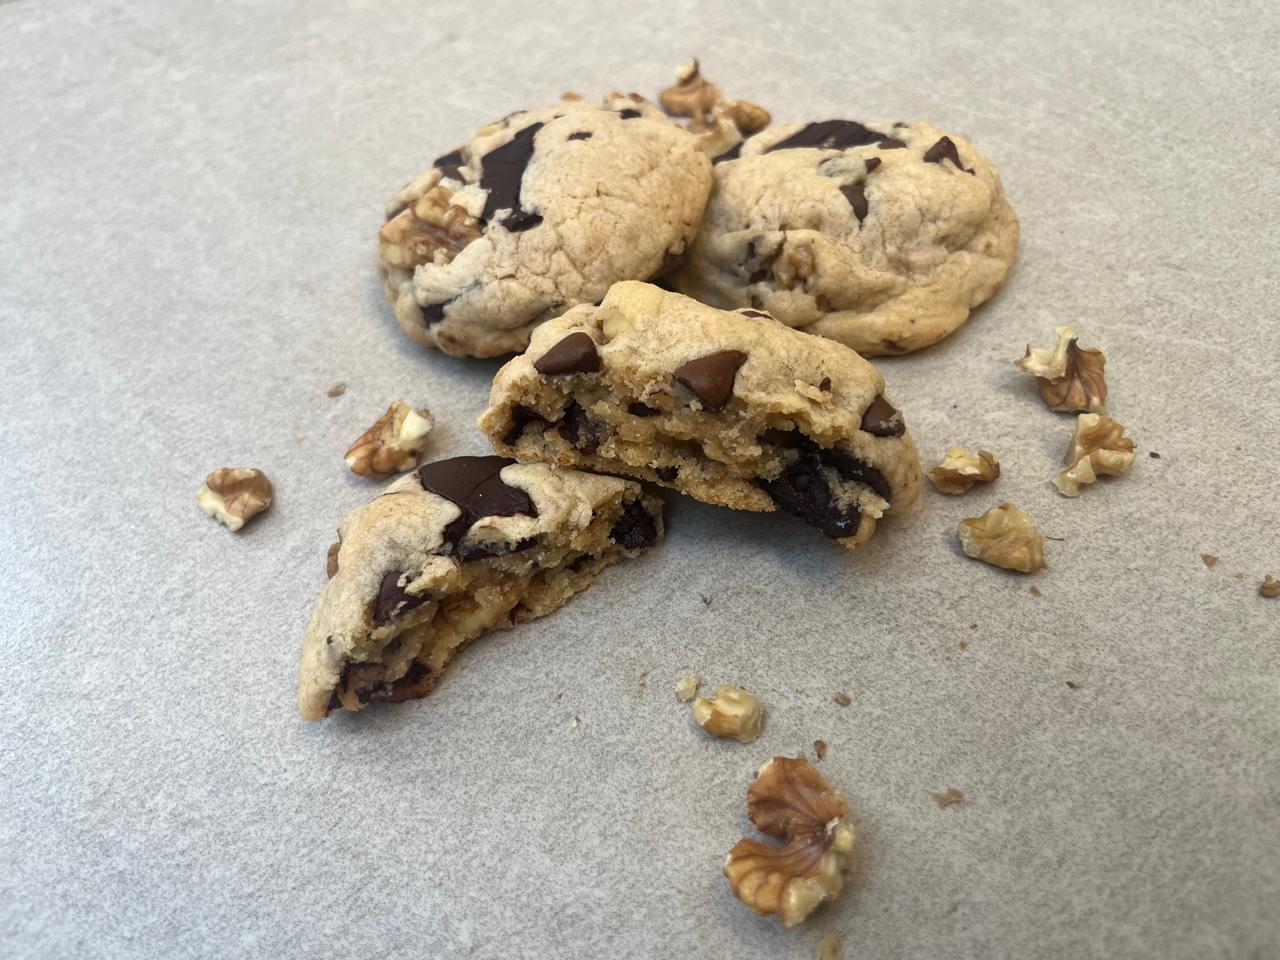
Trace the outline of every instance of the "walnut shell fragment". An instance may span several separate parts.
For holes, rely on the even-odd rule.
[[[1134,460],[1134,440],[1124,435],[1124,427],[1113,418],[1094,414],[1082,414],[1078,417],[1076,431],[1064,461],[1067,465],[1053,482],[1062,495],[1072,497],[1079,496],[1081,486],[1094,483],[1100,475],[1118,476],[1127,472]]]
[[[847,805],[843,794],[831,786],[807,760],[776,757],[763,764],[748,791],[748,816],[761,832],[786,841],[784,846],[742,838],[727,855],[723,871],[735,896],[759,915],[776,914],[788,928],[804,920],[820,903],[834,898],[843,888],[844,876],[853,865],[855,832],[847,817]]]
[[[930,470],[928,476],[938,491],[950,495],[960,495],[971,489],[975,484],[992,482],[1000,476],[999,458],[995,453],[981,449],[974,453],[957,446],[948,447],[944,459]]]
[[[248,520],[269,508],[272,502],[273,490],[270,481],[262,471],[254,468],[221,468],[209,474],[204,485],[197,494],[197,501],[202,510],[233,531],[239,531]]]
[[[1099,413],[1104,410],[1107,391],[1104,375],[1105,357],[1099,348],[1080,348],[1070,326],[1058,326],[1056,330],[1058,341],[1052,350],[1034,348],[1028,344],[1025,356],[1014,363],[1021,369],[1035,376],[1042,400],[1049,409],[1060,412],[1084,412]]]
[[[392,403],[381,417],[353,443],[346,453],[345,460],[352,472],[367,477],[382,478],[416,467],[416,456],[424,449],[427,436],[434,425],[427,409],[415,410],[403,401],[397,400]]]
[[[957,529],[957,534],[966,555],[995,566],[1024,573],[1031,573],[1044,568],[1044,541],[1028,515],[1011,503],[1005,502],[978,517],[962,520]]]

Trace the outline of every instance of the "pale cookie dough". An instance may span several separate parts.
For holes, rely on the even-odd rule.
[[[783,510],[799,516],[845,547],[858,547],[871,537],[879,516],[908,506],[919,494],[923,472],[901,417],[884,396],[884,379],[870,364],[841,344],[795,331],[756,311],[725,312],[641,282],[617,283],[598,307],[583,305],[536,330],[528,350],[498,371],[481,425],[498,451],[524,459],[590,468],[663,484],[709,503],[753,511]]]
[[[401,328],[416,341],[451,354],[487,357],[523,350],[534,327],[579,303],[598,301],[615,280],[657,278],[672,272],[683,258],[699,224],[711,187],[710,161],[694,139],[641,97],[613,94],[601,104],[570,98],[549,109],[515,113],[480,130],[469,143],[440,158],[392,200],[379,235],[378,268]]]
[[[963,325],[972,309],[997,293],[1014,259],[1019,228],[993,164],[957,134],[945,135],[927,123],[862,125],[851,121],[827,121],[816,124],[774,126],[746,140],[739,149],[715,159],[715,183],[701,231],[674,283],[681,292],[722,308],[749,307],[767,311],[787,325],[840,341],[866,356],[908,353],[936,342]]]
[[[347,516],[339,530],[339,543],[329,557],[330,577],[311,620],[301,658],[298,701],[302,717],[317,721],[337,710],[360,710],[371,700],[401,701],[429,694],[444,667],[464,645],[487,631],[505,628],[552,612],[590,584],[603,569],[652,545],[662,536],[662,503],[633,482],[535,464],[517,464],[502,457],[461,457],[423,465],[392,484],[385,493]]]

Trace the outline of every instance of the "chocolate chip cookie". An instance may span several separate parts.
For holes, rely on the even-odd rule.
[[[670,273],[683,257],[699,223],[711,186],[710,162],[693,137],[640,97],[615,94],[599,104],[571,98],[545,110],[518,112],[480,130],[470,142],[442,156],[392,200],[379,235],[378,269],[400,325],[415,341],[457,355],[486,357],[523,350],[534,326],[582,302],[597,302],[615,280],[655,278]]]
[[[498,371],[481,425],[498,451],[524,459],[585,467],[660,483],[709,503],[753,511],[783,510],[798,516],[843,545],[854,549],[872,536],[878,517],[911,504],[921,488],[922,470],[901,415],[885,397],[883,378],[871,365],[842,344],[793,330],[758,310],[722,311],[646,283],[616,283],[599,306],[582,305],[536,330],[528,350]]]
[[[715,160],[715,183],[700,233],[674,285],[684,293],[722,308],[748,307],[767,311],[787,325],[837,340],[868,356],[908,353],[939,341],[964,323],[972,309],[997,293],[1014,259],[1019,228],[993,164],[961,136],[945,134],[926,123],[864,124],[834,120],[804,125],[780,125],[764,130]]]
[[[400,701],[427,695],[453,656],[475,637],[550,613],[590,584],[603,569],[652,545],[662,536],[662,503],[631,481],[492,457],[459,457],[423,465],[392,484],[384,494],[346,516],[329,556],[330,581],[323,590],[309,627],[301,659],[298,705],[304,718],[317,721],[337,710],[359,710],[371,700]]]

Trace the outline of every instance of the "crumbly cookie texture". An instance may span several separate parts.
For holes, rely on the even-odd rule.
[[[800,517],[840,544],[854,549],[869,540],[881,515],[908,506],[919,493],[923,471],[901,416],[884,395],[884,379],[869,363],[842,345],[795,331],[757,311],[725,312],[644,283],[626,282],[615,285],[599,306],[580,306],[537,330],[527,351],[504,366],[495,378],[489,406],[479,422],[499,452],[522,459],[582,467],[660,483],[708,503],[752,511],[784,510]]]
[[[710,161],[695,139],[638,95],[611,94],[602,104],[569,98],[548,109],[513,114],[480,130],[468,143],[444,155],[393,198],[379,236],[378,269],[401,327],[416,341],[454,355],[495,356],[523,349],[537,324],[582,302],[597,302],[615,280],[659,278],[671,272],[686,253],[699,224],[711,185]]]
[[[339,546],[328,557],[330,575],[311,620],[301,658],[298,703],[304,719],[319,720],[338,710],[359,710],[372,700],[400,701],[426,695],[455,654],[475,637],[551,613],[592,582],[603,569],[652,545],[662,536],[662,503],[633,482],[536,464],[517,464],[502,457],[461,457],[427,464],[395,481],[382,495],[347,516],[339,529]]]
[[[840,341],[866,356],[908,353],[933,344],[963,325],[972,309],[996,294],[1014,260],[1019,226],[992,163],[961,136],[945,133],[926,123],[862,123],[834,120],[804,125],[775,125],[748,139],[738,149],[716,158],[715,183],[701,230],[675,283],[678,290],[717,307],[764,309],[788,325]]]

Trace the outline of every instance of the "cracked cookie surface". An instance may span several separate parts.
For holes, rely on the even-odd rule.
[[[427,695],[454,654],[477,636],[549,614],[591,583],[603,569],[654,544],[662,535],[662,503],[630,481],[493,457],[458,457],[424,465],[394,482],[383,494],[346,516],[328,558],[330,577],[313,614],[301,658],[298,701],[304,719],[319,720],[338,710],[359,710],[372,700],[400,701]]]
[[[527,351],[499,370],[480,424],[499,452],[525,459],[582,467],[656,482],[709,503],[752,511],[782,510],[799,516],[845,547],[858,547],[872,536],[879,516],[907,507],[919,493],[923,472],[901,416],[884,395],[883,377],[868,363],[844,345],[793,330],[757,310],[722,311],[642,282],[616,283],[599,306],[583,305],[537,329]]]
[[[996,294],[1014,260],[1019,228],[994,166],[965,139],[925,124],[826,122],[774,126],[746,140],[737,152],[716,159],[714,185],[701,230],[674,282],[679,291],[722,308],[749,307],[766,311],[790,326],[842,342],[867,357],[908,353],[936,342],[963,325],[972,309]]]
[[[686,253],[697,228],[711,188],[710,162],[695,139],[646,101],[615,93],[601,103],[569,98],[546,110],[518,112],[480,130],[470,142],[443,156],[393,198],[379,234],[378,270],[400,326],[415,341],[457,355],[487,357],[523,350],[534,326],[582,302],[597,302],[615,280],[656,278],[671,273]]]

